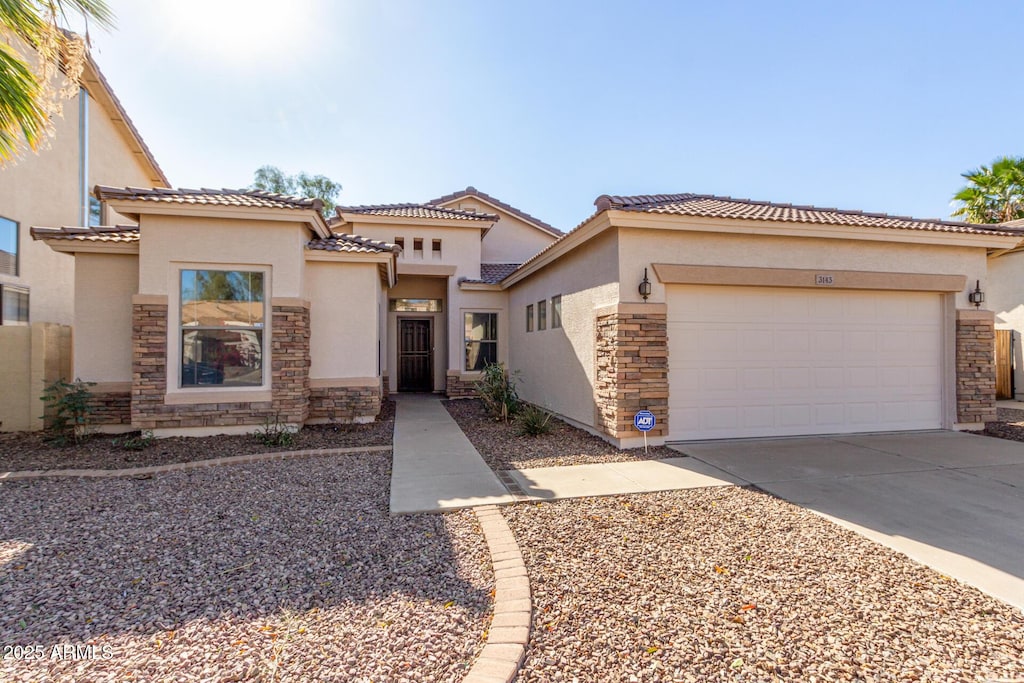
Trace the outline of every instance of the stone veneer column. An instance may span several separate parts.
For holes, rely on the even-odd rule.
[[[274,299],[272,303],[272,336],[271,347],[273,407],[282,423],[303,424],[308,416],[310,391],[309,378],[310,356],[310,303],[302,300]]]
[[[599,309],[596,314],[596,358],[595,395],[597,428],[616,440],[643,436],[633,426],[633,417],[638,410],[647,409],[656,415],[656,426],[647,436],[664,438],[668,433],[668,375],[667,308],[664,304],[619,304]]]
[[[463,377],[458,371],[448,371],[446,374],[446,394],[449,399],[468,398],[474,398],[478,396],[475,385],[478,377]]]
[[[133,304],[132,326],[133,332],[133,345],[131,401],[131,424],[140,429],[151,429],[156,428],[166,391],[167,323],[168,307],[166,295],[135,295],[132,300]]]
[[[991,310],[957,310],[956,323],[956,380],[957,422],[961,424],[974,424],[994,421],[996,417],[996,376],[994,358],[995,351],[994,314]]]

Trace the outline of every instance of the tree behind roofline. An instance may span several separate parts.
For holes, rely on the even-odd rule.
[[[0,122],[0,166],[12,162],[27,149],[37,152],[54,132],[53,118],[62,114],[62,101],[78,95],[81,75],[87,60],[87,39],[63,30],[61,24],[71,14],[76,14],[105,28],[113,28],[114,16],[104,0],[0,0]],[[24,51],[34,51],[38,62],[25,55]],[[61,70],[66,78],[61,82]]]
[[[281,194],[321,199],[324,205],[323,212],[325,216],[331,215],[334,211],[337,199],[342,189],[342,185],[322,175],[310,175],[304,172],[293,175],[288,175],[275,166],[265,165],[256,170],[252,188]]]
[[[990,167],[982,165],[979,169],[971,170],[961,174],[969,183],[953,196],[953,201],[960,203],[951,215],[976,223],[1001,223],[1024,218],[1024,157],[1007,157],[997,158]]]

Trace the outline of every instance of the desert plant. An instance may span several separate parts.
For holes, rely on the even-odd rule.
[[[132,451],[139,451],[143,450],[151,445],[155,442],[155,437],[152,430],[144,430],[137,433],[130,433],[114,439],[112,443],[116,447]]]
[[[537,436],[549,433],[552,427],[550,422],[552,414],[534,405],[526,405],[519,412],[516,418],[516,422],[518,426],[520,435],[527,436]]]
[[[482,377],[475,383],[475,387],[488,413],[497,420],[502,420],[506,422],[517,413],[519,402],[516,387],[517,373],[507,373],[503,365],[496,363],[489,363],[484,368]]]
[[[92,397],[89,387],[94,386],[95,382],[84,382],[78,379],[70,383],[61,378],[45,387],[41,399],[47,407],[43,418],[47,425],[47,440],[59,446],[63,446],[71,443],[78,444],[89,432],[89,415],[94,411],[90,402]]]
[[[286,447],[291,446],[294,441],[295,435],[295,429],[287,423],[281,422],[280,417],[280,413],[276,413],[272,421],[268,416],[264,421],[263,425],[252,434],[258,441],[264,445],[272,447]]]

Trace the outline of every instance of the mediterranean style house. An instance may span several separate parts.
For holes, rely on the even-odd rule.
[[[640,443],[631,421],[636,410],[649,409],[657,416],[652,442],[903,430],[975,428],[994,417],[993,313],[973,304],[971,291],[988,286],[988,254],[1016,248],[1023,235],[1016,229],[689,194],[597,197],[594,213],[567,234],[472,187],[425,203],[340,207],[328,222],[319,201],[254,191],[100,187],[94,196],[131,224],[104,227],[32,227],[33,238],[75,259],[74,375],[95,383],[96,416],[107,430],[151,429],[158,435],[249,432],[267,420],[298,424],[373,420],[388,392],[421,391],[468,397],[485,364],[497,361],[519,376],[521,397],[624,448]]]
[[[69,374],[70,326],[74,320],[75,259],[31,239],[29,228],[35,225],[65,225],[88,226],[116,223],[126,220],[110,211],[91,190],[98,183],[156,186],[169,185],[164,174],[93,60],[87,57],[78,94],[64,103],[63,115],[54,120],[54,135],[47,148],[0,169],[0,386],[0,427],[7,431],[42,427],[40,396],[45,383]]]

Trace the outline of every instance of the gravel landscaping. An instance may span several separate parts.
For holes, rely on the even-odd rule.
[[[159,475],[146,479],[48,479],[0,484],[0,646],[40,648],[36,650],[6,650],[0,664],[0,681],[117,681],[126,680],[225,681],[460,681],[479,651],[490,617],[493,576],[485,543],[472,512],[391,517],[388,512],[390,452],[316,457]],[[78,646],[79,659],[60,659]]]
[[[1024,410],[1019,410],[1003,408],[997,408],[997,421],[986,423],[984,431],[974,433],[1017,441],[1024,441]]]
[[[523,551],[533,592],[534,628],[519,681],[906,681],[1012,681],[1024,679],[1024,613],[791,504],[751,489],[716,488],[512,506],[503,511]]]
[[[548,434],[537,436],[520,436],[515,423],[506,424],[489,417],[479,399],[462,399],[443,402],[448,411],[490,467],[496,471],[572,465],[630,461],[679,457],[680,453],[665,447],[651,447],[646,455],[643,448],[620,450],[599,438],[553,417],[550,422],[552,429]]]
[[[177,437],[155,440],[150,446],[138,451],[128,450],[118,444],[121,435],[93,434],[77,446],[58,447],[47,442],[42,432],[0,433],[0,472],[26,470],[79,469],[119,469],[169,464],[231,456],[294,450],[379,446],[392,445],[395,408],[393,401],[385,401],[377,421],[369,424],[334,424],[305,426],[294,435],[293,443],[286,447],[266,446],[251,435],[200,437]]]

